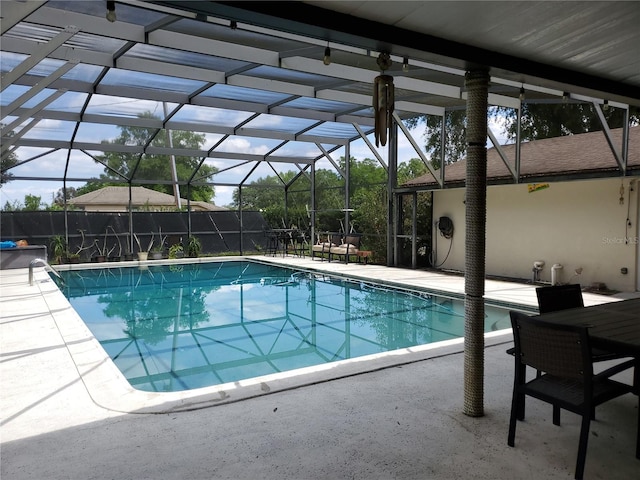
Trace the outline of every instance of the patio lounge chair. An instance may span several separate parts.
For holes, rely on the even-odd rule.
[[[326,233],[318,234],[316,243],[312,246],[311,251],[311,255],[312,259],[318,254],[323,261],[325,254],[329,255],[331,247],[336,247],[342,243],[341,233]]]
[[[590,424],[595,407],[624,394],[632,392],[632,386],[612,380],[611,376],[621,371],[622,366],[618,365],[594,376],[589,336],[587,327],[553,324],[531,318],[520,312],[511,311],[510,315],[514,333],[515,349],[515,375],[508,438],[508,445],[514,447],[516,420],[524,420],[525,406],[525,399],[527,395],[575,413],[582,417],[575,477],[579,480],[583,478]],[[530,381],[526,380],[526,366],[532,367],[543,373]],[[640,416],[639,414],[637,442],[640,446]]]
[[[329,261],[331,261],[333,256],[343,257],[345,262],[345,263],[349,263],[349,257],[353,255],[357,255],[360,247],[361,234],[350,233],[346,236],[343,242],[341,242],[338,246],[334,246],[330,247],[329,254]]]

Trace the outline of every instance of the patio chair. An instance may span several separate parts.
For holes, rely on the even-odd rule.
[[[582,417],[575,474],[576,479],[582,479],[584,470],[590,424],[594,407],[632,391],[632,386],[610,379],[611,376],[621,371],[622,366],[618,365],[594,376],[589,336],[587,327],[555,324],[534,319],[520,312],[511,311],[510,315],[514,333],[515,349],[515,375],[508,438],[508,445],[514,447],[516,421],[524,419],[525,396],[530,396],[577,414]],[[532,367],[543,373],[530,381],[526,380],[526,366]],[[639,414],[637,446],[640,446],[640,416]]]
[[[349,256],[357,255],[360,247],[361,234],[351,233],[350,232],[338,246],[334,246],[329,249],[329,261],[331,261],[333,256],[343,257],[345,262],[345,263],[349,263]]]
[[[321,258],[322,261],[324,258],[324,254],[329,255],[330,247],[336,247],[342,243],[341,233],[324,233],[322,234],[318,234],[316,243],[312,246],[311,251],[311,255],[312,259],[318,254]]]
[[[577,284],[569,284],[567,285],[544,286],[536,288],[536,292],[540,314],[572,308],[584,307],[581,285]],[[592,349],[592,357],[594,362],[612,360],[626,357],[621,355],[597,348]]]
[[[584,307],[582,292],[580,284],[568,284],[566,285],[561,285],[545,286],[536,288],[536,294],[538,302],[539,313],[541,314],[573,308],[579,308]],[[594,362],[612,360],[624,358],[624,356],[603,350],[595,347],[592,352],[592,357]],[[515,350],[514,348],[509,348],[506,353],[513,355]],[[554,423],[559,424],[559,417],[554,419]]]

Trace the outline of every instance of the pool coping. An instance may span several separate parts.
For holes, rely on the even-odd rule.
[[[134,413],[155,414],[192,410],[231,403],[254,397],[261,396],[388,368],[396,367],[433,358],[462,353],[464,349],[464,338],[456,339],[381,353],[283,372],[207,387],[177,392],[148,392],[134,389],[117,367],[57,286],[43,268],[35,278],[51,315],[82,381],[93,402],[103,408],[122,413]],[[485,346],[512,342],[511,330],[502,330],[485,334]],[[265,260],[248,257],[220,257],[216,258],[189,259],[191,263],[249,260]],[[101,264],[100,267],[138,266],[142,268],[152,264],[171,263],[167,261],[156,261],[140,262],[135,261],[110,264]],[[62,266],[57,270],[97,268],[95,263],[71,266]],[[394,282],[385,282],[389,285],[403,286]],[[452,292],[442,292],[451,296]]]

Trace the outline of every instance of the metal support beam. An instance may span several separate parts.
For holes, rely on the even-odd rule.
[[[594,100],[593,105],[596,112],[602,125],[604,135],[621,172],[622,176],[626,175],[627,163],[627,143],[625,138],[628,138],[628,120],[623,126],[623,149],[622,151],[614,144],[611,132],[606,118],[600,104]],[[628,118],[628,109],[627,111],[627,120]]]

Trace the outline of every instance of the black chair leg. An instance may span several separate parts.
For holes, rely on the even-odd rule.
[[[520,399],[520,395],[515,392],[513,394],[509,427],[508,436],[508,445],[512,447],[514,446],[516,427],[516,423],[520,415],[524,416],[524,404],[520,402],[525,398]]]
[[[582,422],[581,427],[579,444],[575,475],[575,480],[582,480],[583,476],[586,457],[588,440],[591,418],[586,412],[582,417]]]
[[[640,397],[639,395],[638,402],[638,420],[637,431],[636,452],[636,458],[640,460]],[[635,366],[636,370],[638,369],[637,365],[636,367]]]

